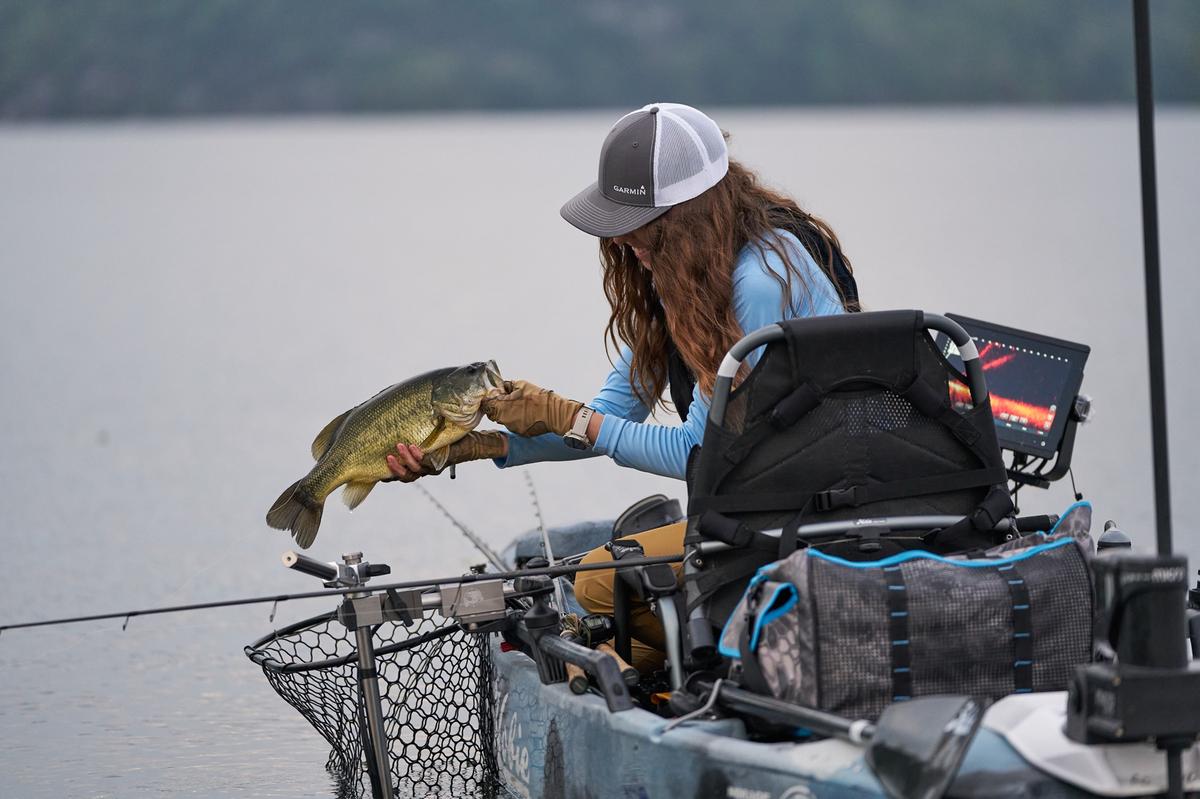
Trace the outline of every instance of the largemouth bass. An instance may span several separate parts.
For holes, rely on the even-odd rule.
[[[379,481],[393,477],[385,460],[398,443],[418,445],[426,452],[428,464],[437,469],[445,467],[449,446],[470,432],[482,420],[481,401],[488,396],[502,392],[502,378],[494,361],[431,371],[392,386],[329,422],[312,443],[312,454],[317,463],[308,474],[284,490],[266,515],[266,522],[275,529],[290,530],[300,548],[309,548],[317,535],[326,498],[344,484],[343,500],[351,510],[359,505]]]

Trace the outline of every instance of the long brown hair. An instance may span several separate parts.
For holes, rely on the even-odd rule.
[[[830,226],[799,208],[793,200],[762,186],[754,173],[731,159],[726,177],[698,197],[680,204],[624,238],[647,252],[648,268],[640,264],[631,247],[610,238],[600,240],[604,289],[612,310],[605,332],[606,341],[618,349],[622,342],[632,350],[631,381],[640,399],[650,408],[660,403],[667,384],[667,359],[672,340],[704,392],[711,395],[719,363],[732,344],[744,335],[733,309],[733,271],[739,253],[748,244],[775,252],[786,266],[784,276],[770,272],[782,287],[781,317],[798,315],[800,309],[792,306],[794,281],[799,281],[804,295],[812,294],[804,276],[777,235],[771,235],[775,228],[800,228],[806,232],[810,253],[833,284],[847,310],[857,310],[855,299],[844,297],[834,271],[834,257],[840,257],[848,271],[850,267]]]

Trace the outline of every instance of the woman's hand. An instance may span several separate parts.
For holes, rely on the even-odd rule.
[[[568,399],[526,381],[517,380],[505,384],[510,390],[504,394],[483,400],[481,407],[484,413],[493,421],[522,436],[534,436],[546,433],[554,433],[561,436],[570,431],[576,416],[583,406],[580,402]]]
[[[426,454],[419,446],[400,443],[396,443],[396,454],[389,454],[386,458],[389,470],[395,475],[395,480],[406,483],[412,482],[421,477],[435,472],[421,463]]]

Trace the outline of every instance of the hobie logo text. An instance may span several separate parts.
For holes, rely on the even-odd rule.
[[[634,195],[645,195],[648,194],[644,185],[637,188],[633,188],[625,187],[614,184],[612,188],[613,191],[625,194]]]

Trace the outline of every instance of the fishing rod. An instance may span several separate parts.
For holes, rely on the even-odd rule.
[[[424,486],[417,484],[416,486],[467,539],[480,551],[495,568],[503,570],[508,568],[508,564],[477,535],[473,531],[451,514],[447,508]]]
[[[342,596],[365,591],[380,592],[429,588],[445,585],[461,585],[485,581],[504,580],[535,576],[561,577],[580,572],[606,570],[622,570],[639,566],[681,562],[685,556],[681,553],[676,555],[667,555],[585,564],[572,564],[490,573],[485,572],[422,580],[407,581],[376,585],[366,589],[362,585],[318,591],[273,595],[172,606],[0,625],[0,634],[8,630],[115,619],[129,619],[134,617],[247,605],[271,603],[335,596]],[[326,576],[324,572],[318,573],[298,564],[297,570],[317,576]],[[314,561],[324,567],[331,565]],[[285,558],[296,553],[285,553]],[[313,560],[305,557],[302,562]]]
[[[1158,554],[1165,556],[1172,553],[1172,529],[1168,445],[1161,287],[1159,251],[1152,67],[1148,0],[1133,0],[1134,39],[1140,161],[1147,333],[1148,343],[1153,465]]]
[[[556,566],[556,561],[548,531],[545,525],[541,507],[533,481],[529,471],[525,469],[524,477],[528,487],[539,530],[544,556],[549,566]],[[567,613],[568,609],[564,590],[556,578],[554,582],[555,595],[560,612]]]

